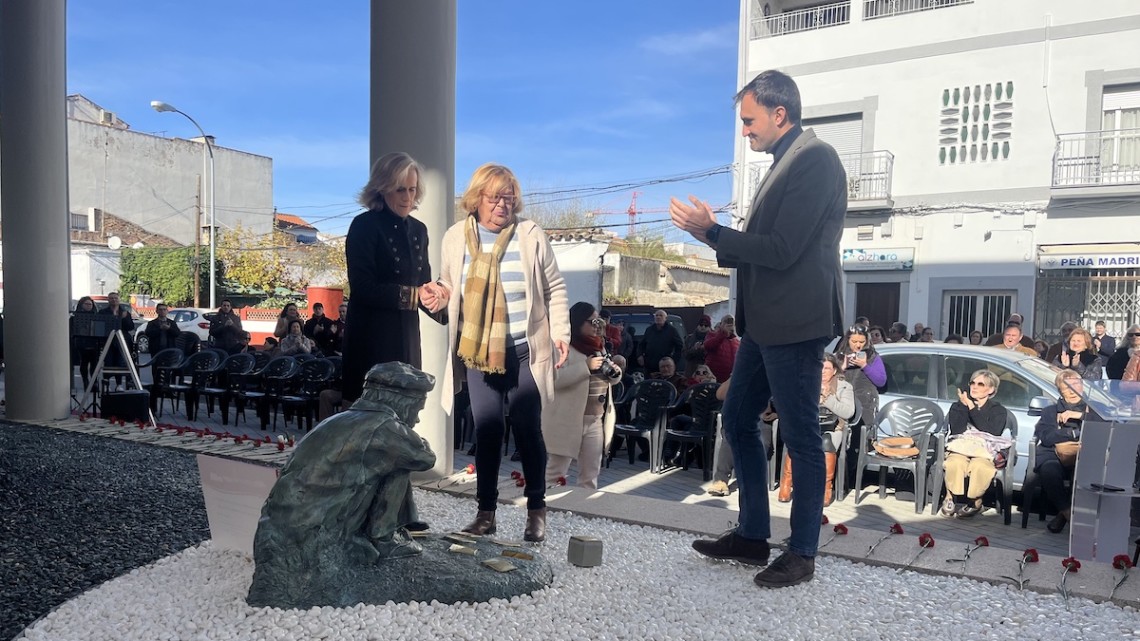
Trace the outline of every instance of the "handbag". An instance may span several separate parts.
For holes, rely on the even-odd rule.
[[[904,436],[879,438],[873,442],[873,448],[880,455],[891,458],[904,459],[912,458],[918,455],[919,451],[913,438]]]
[[[1062,466],[1067,467],[1071,467],[1075,466],[1076,458],[1080,449],[1080,443],[1077,441],[1069,441],[1056,444],[1054,450]]]

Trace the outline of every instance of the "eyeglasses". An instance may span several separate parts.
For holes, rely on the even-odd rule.
[[[984,381],[971,381],[970,384],[972,386],[984,386],[982,387],[988,386],[986,382]]]
[[[504,205],[511,206],[516,202],[517,198],[514,194],[500,194],[492,196],[484,193],[483,196],[486,201],[490,204],[496,204],[502,201]]]
[[[1126,334],[1126,336],[1131,338],[1132,337],[1136,337],[1140,336],[1140,332],[1130,332]]]

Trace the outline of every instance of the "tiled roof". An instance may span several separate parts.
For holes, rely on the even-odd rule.
[[[274,213],[275,227],[282,229],[303,229],[316,231],[316,228],[311,225],[306,221],[299,217],[291,214],[281,213]]]

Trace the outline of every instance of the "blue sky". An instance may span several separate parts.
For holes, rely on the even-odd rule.
[[[732,96],[736,89],[738,3],[682,1],[570,2],[460,0],[458,18],[456,184],[461,191],[474,168],[486,161],[504,162],[518,173],[525,192],[624,183],[685,174],[731,163],[735,129]],[[68,92],[82,94],[129,122],[134,130],[183,137],[197,135],[183,118],[150,110],[150,100],[165,100],[191,115],[222,145],[274,158],[274,201],[280,211],[301,215],[331,235],[343,233],[356,210],[353,198],[368,177],[369,2],[355,0],[324,4],[288,0],[258,3],[211,0],[188,2],[122,0],[68,3]],[[646,221],[662,221],[669,196],[694,193],[719,206],[731,199],[731,173],[641,188],[638,204]],[[591,210],[624,212],[630,203],[630,188],[607,194],[588,192],[576,204]],[[600,223],[625,223],[624,215],[596,219]],[[647,231],[666,231],[668,225],[647,223]]]

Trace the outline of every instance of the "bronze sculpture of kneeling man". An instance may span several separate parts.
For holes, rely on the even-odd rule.
[[[347,411],[329,417],[299,442],[264,504],[253,546],[256,565],[254,585],[258,585],[258,572],[280,563],[296,571],[321,573],[338,570],[341,563],[360,564],[421,554],[423,548],[410,537],[405,526],[418,521],[409,478],[411,472],[429,470],[437,460],[427,441],[411,430],[435,382],[434,377],[404,363],[390,362],[374,366],[366,376],[363,394]]]

